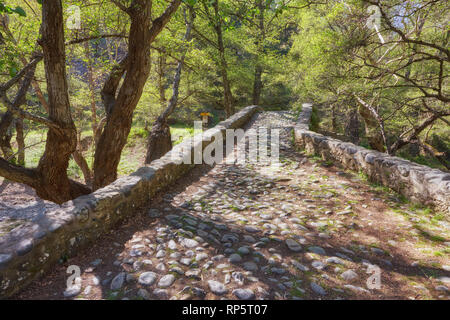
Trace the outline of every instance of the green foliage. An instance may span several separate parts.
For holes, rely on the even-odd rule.
[[[213,116],[211,126],[225,118],[220,56],[217,49],[217,21],[221,21],[227,71],[236,110],[251,104],[257,66],[261,66],[263,87],[260,104],[267,110],[293,110],[299,115],[302,103],[312,101],[314,106],[311,124],[312,131],[331,130],[331,104],[335,106],[336,134],[346,134],[346,127],[349,122],[349,111],[360,107],[353,95],[357,95],[372,103],[382,119],[388,144],[392,145],[398,139],[429,116],[429,108],[445,112],[449,107],[434,98],[422,98],[423,92],[400,77],[396,80],[391,71],[404,66],[404,56],[414,51],[414,45],[401,42],[394,32],[381,31],[387,42],[398,43],[392,50],[381,44],[378,36],[365,27],[367,2],[356,0],[309,3],[303,0],[281,1],[256,1],[218,0],[218,15],[214,14],[214,0],[184,0],[180,8],[152,45],[150,74],[137,107],[134,111],[132,126],[119,168],[119,174],[130,173],[142,163],[149,128],[165,108],[172,95],[174,74],[183,50],[188,49],[182,74],[178,104],[170,120],[172,134],[184,137],[193,135],[193,121],[200,120],[199,112],[210,112]],[[81,30],[71,30],[65,24],[67,77],[72,115],[82,139],[93,136],[93,125],[106,117],[101,92],[104,83],[111,71],[126,56],[130,17],[111,1],[72,0],[63,2],[65,22],[69,17],[69,6],[78,5],[81,11]],[[16,75],[39,47],[37,43],[41,21],[41,1],[28,1],[26,6],[20,0],[0,1],[0,13],[8,17],[8,32],[0,27],[0,83],[4,83]],[[412,29],[411,37],[447,47],[444,30],[447,26],[442,3],[432,2],[426,14],[414,12],[415,6],[400,0],[383,2],[391,5],[394,13],[403,8],[412,18],[406,17],[398,25],[409,32],[416,20],[426,15],[423,31],[419,34]],[[448,95],[448,62],[443,58],[443,69],[432,59],[421,59],[411,64],[410,73],[424,87],[436,85],[440,71],[446,76],[438,93]],[[450,128],[447,115],[419,134],[417,138],[433,147],[440,153],[450,155]],[[25,119],[27,166],[36,166],[42,154],[47,129]],[[414,152],[405,147],[396,154],[419,163],[442,169],[443,164],[421,150]],[[49,117],[34,89],[28,92],[23,110],[42,117]],[[183,39],[186,29],[185,15],[187,6],[193,7],[196,13],[192,40],[188,44]],[[38,63],[35,77],[45,98],[47,89],[43,63]],[[368,125],[360,115],[359,144],[370,149],[366,130]],[[166,9],[167,1],[153,1],[152,19],[157,17]],[[379,68],[390,68],[379,74],[367,64],[379,59],[384,62]],[[81,178],[80,170],[72,160],[68,170],[72,177]],[[428,47],[422,48],[426,57],[439,56],[440,52]],[[94,147],[90,147],[84,154],[89,165],[93,163]],[[0,113],[6,112],[6,107],[0,103]]]
[[[0,13],[10,14],[14,14],[13,13],[20,15],[18,16],[26,17],[26,13],[24,9],[22,7],[18,6],[17,6],[14,8],[11,6],[4,4],[4,1],[1,1],[0,4]]]

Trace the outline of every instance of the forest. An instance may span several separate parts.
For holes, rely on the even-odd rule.
[[[210,113],[213,125],[249,105],[259,105],[265,110],[301,110],[302,103],[311,102],[314,106],[312,130],[382,152],[446,171],[450,170],[450,108],[449,69],[450,55],[449,2],[442,0],[319,0],[94,0],[75,1],[45,0],[0,0],[0,178],[32,187],[40,198],[60,204],[104,187],[120,177],[131,173],[144,164],[159,158],[172,148],[171,135],[188,136],[193,135],[193,121],[198,121],[201,113]]]

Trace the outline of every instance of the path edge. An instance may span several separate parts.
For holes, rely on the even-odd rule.
[[[306,153],[320,156],[322,159],[338,163],[348,169],[366,174],[369,180],[390,188],[408,198],[413,202],[434,206],[448,214],[450,210],[450,174],[427,166],[417,164],[407,160],[364,148],[359,146],[323,135],[310,130],[311,119],[313,111],[313,105],[305,102],[294,129],[295,144],[298,148],[305,149]]]

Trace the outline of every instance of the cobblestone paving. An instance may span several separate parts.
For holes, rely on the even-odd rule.
[[[261,166],[252,164],[238,165],[220,165],[195,170],[187,178],[162,195],[145,212],[127,222],[76,257],[64,262],[49,275],[35,283],[15,298],[52,299],[449,299],[450,274],[449,247],[449,222],[444,214],[407,203],[400,197],[368,182],[363,177],[347,172],[313,157],[308,158],[292,146],[292,129],[295,117],[292,113],[267,112],[254,117],[249,128],[268,127],[282,129],[281,140],[280,165]],[[68,265],[79,265],[82,271],[80,286],[66,290],[67,270]]]

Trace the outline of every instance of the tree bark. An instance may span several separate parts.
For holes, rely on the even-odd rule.
[[[165,53],[161,52],[159,52],[158,67],[158,84],[160,99],[160,104],[162,108],[165,108],[166,106],[167,101],[165,93],[165,76],[166,58]]]
[[[219,0],[215,0],[213,4],[214,10],[214,17],[208,16],[214,26],[214,28],[217,38],[217,47],[219,55],[219,61],[218,61],[223,84],[224,94],[224,107],[227,117],[227,118],[233,115],[235,111],[233,99],[230,82],[228,76],[228,65],[226,59],[225,52],[225,48],[223,40],[222,21],[220,16],[219,7]],[[209,12],[209,10],[206,11]]]
[[[412,129],[412,131],[406,138],[400,137],[395,143],[391,145],[390,152],[390,153],[394,155],[403,147],[411,143],[416,143],[418,138],[419,134],[432,124],[443,115],[439,113],[434,113],[422,121],[422,123]]]
[[[17,155],[18,153],[18,160],[17,158],[18,165],[23,166],[25,166],[25,141],[23,127],[23,120],[22,118],[18,118],[15,122],[16,132],[16,141],[18,146],[18,150]]]
[[[374,108],[359,97],[355,95],[356,100],[359,102],[359,113],[362,117],[364,121],[365,125],[366,136],[369,142],[370,147],[375,150],[381,152],[386,152],[385,145],[387,148],[386,134],[385,136],[383,121]]]
[[[74,160],[79,167],[82,171],[86,185],[91,186],[92,184],[92,173],[87,162],[82,153],[80,150],[76,150],[72,155]]]
[[[181,0],[173,0],[162,15],[151,23],[151,1],[141,0],[134,0],[129,8],[125,9],[131,18],[131,23],[129,35],[128,52],[127,56],[112,72],[104,87],[102,96],[107,112],[106,124],[98,143],[95,154],[94,167],[94,176],[93,189],[98,189],[111,183],[117,179],[117,168],[120,161],[121,154],[131,128],[133,112],[137,105],[150,72],[150,52],[151,44],[169,21],[171,17],[179,7]],[[120,79],[125,73],[125,79],[118,90]],[[118,92],[116,97],[117,88]]]
[[[357,108],[353,106],[349,111],[347,114],[347,124],[345,130],[346,136],[348,136],[351,142],[355,144],[359,144],[360,140],[360,136],[359,132],[360,126],[360,121],[359,121]]]
[[[259,32],[257,40],[257,53],[254,80],[253,90],[252,101],[254,105],[259,105],[263,86],[262,77],[263,71],[263,67],[261,63],[261,58],[264,53],[265,29],[264,19],[265,17],[264,13],[265,9],[265,5],[262,0],[258,0],[257,5],[259,12],[258,19],[258,23]]]
[[[92,116],[91,114],[93,136],[94,135],[95,136],[98,129],[97,120],[97,111],[95,93],[95,84],[93,70],[93,64],[91,55],[90,51],[89,42],[85,42],[84,47],[85,45],[85,55],[87,60],[88,82],[90,94],[91,106],[91,110]]]
[[[57,203],[61,203],[91,192],[88,188],[72,181],[68,177],[67,172],[70,156],[76,149],[77,144],[76,129],[71,115],[66,74],[66,68],[63,13],[61,1],[42,1],[42,14],[41,37],[39,41],[43,50],[44,61],[48,94],[49,120],[56,124],[59,128],[50,127],[47,135],[47,139],[44,153],[39,162],[37,169],[39,180],[36,192],[42,198],[51,200]]]
[[[4,158],[10,161],[14,159],[11,159],[14,153],[10,142],[12,137],[11,131],[10,129],[14,118],[13,117],[13,113],[8,110],[2,117],[0,121],[0,148],[3,153]]]

